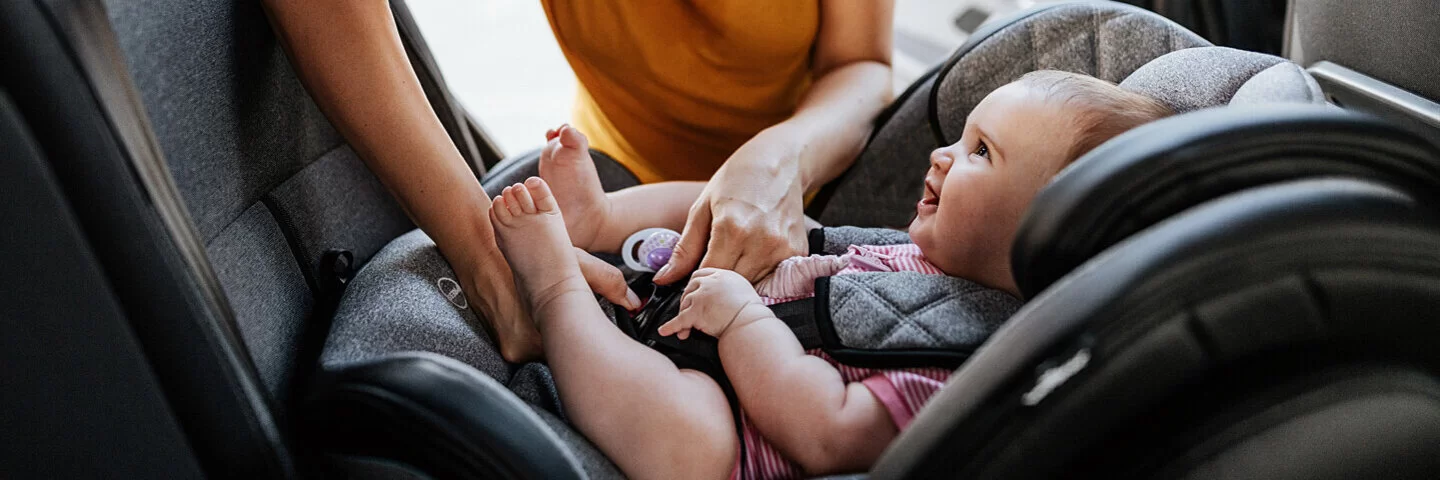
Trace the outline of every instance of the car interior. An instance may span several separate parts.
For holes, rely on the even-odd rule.
[[[966,343],[958,370],[869,471],[842,478],[1434,478],[1440,467],[1440,170],[1440,11],[1432,0],[1293,0],[1274,8],[1267,2],[1048,2],[980,22],[967,41],[887,106],[854,166],[820,192],[806,212],[825,226],[896,227],[909,221],[931,150],[955,142],[971,109],[989,92],[1037,68],[1085,73],[1152,96],[1179,113],[1118,136],[1079,159],[1042,191],[1025,216],[1010,259],[1025,305],[977,346]],[[258,3],[211,0],[10,0],[0,3],[0,193],[0,319],[0,406],[0,478],[624,478],[616,466],[566,420],[544,363],[509,364],[499,356],[445,261],[310,99]],[[389,0],[398,30],[432,107],[489,194],[538,172],[538,151],[505,157],[449,90],[404,0]],[[596,163],[607,191],[639,183],[624,167],[599,153]],[[842,338],[847,349],[884,350]]]

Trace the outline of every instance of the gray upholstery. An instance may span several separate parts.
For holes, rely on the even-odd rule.
[[[1176,51],[1157,58],[1139,69],[1119,84],[1123,87],[1149,95],[1165,103],[1179,114],[1199,109],[1230,104],[1241,90],[1245,89],[1245,95],[1234,102],[1238,104],[1277,101],[1298,101],[1304,103],[1323,101],[1323,96],[1314,81],[1300,71],[1297,66],[1279,57],[1223,47],[1206,47]]]
[[[1432,100],[1440,97],[1440,44],[1440,18],[1435,0],[1291,0],[1286,43],[1286,56],[1306,68],[1321,60],[1333,62]]]
[[[305,271],[307,275],[315,273],[322,255],[329,249],[343,249],[353,252],[355,264],[362,265],[391,240],[413,229],[413,225],[398,204],[393,201],[387,191],[348,145],[342,145],[325,154],[266,195],[265,201],[273,206],[277,218],[288,233],[292,232],[293,244],[299,251],[298,257],[306,260]]]
[[[934,107],[938,115],[942,143],[948,144],[958,140],[969,113],[986,94],[1032,70],[1051,69],[1082,73],[1113,82],[1120,82],[1149,61],[1172,51],[1210,45],[1204,39],[1162,17],[1130,6],[1108,2],[1062,4],[1040,12],[977,45],[941,79]]]
[[[919,200],[922,179],[916,172],[928,167],[929,153],[940,146],[931,132],[929,112],[930,92],[934,82],[933,78],[926,80],[909,95],[898,99],[893,115],[881,124],[856,162],[840,177],[827,186],[817,201],[825,203],[819,212],[809,212],[822,225],[855,225],[900,228],[908,226],[913,210],[913,202]]]
[[[1249,105],[1265,103],[1324,103],[1326,98],[1315,79],[1297,65],[1288,61],[1276,64],[1257,74],[1238,89],[1230,100],[1229,105]]]
[[[279,226],[265,204],[256,203],[211,242],[207,250],[222,287],[231,304],[235,306],[238,330],[250,351],[250,355],[262,380],[269,391],[282,399],[287,395],[289,381],[297,366],[298,346],[296,341],[302,334],[301,323],[292,320],[310,317],[314,302],[304,277],[294,259]]]
[[[911,239],[905,231],[883,228],[867,228],[847,226],[839,227],[825,227],[822,231],[824,239],[820,252],[811,252],[834,255],[846,253],[848,247],[852,245],[886,245],[910,243]]]
[[[456,280],[456,276],[429,238],[421,231],[415,230],[395,240],[374,257],[352,280],[336,312],[321,358],[322,365],[333,367],[368,359],[387,353],[410,351],[424,351],[436,353],[465,362],[503,383],[510,379],[513,368],[500,357],[473,308],[463,301],[464,308],[452,303],[446,293],[453,293],[453,287],[442,279]],[[442,291],[441,284],[451,288]]]
[[[894,114],[883,122],[853,167],[829,188],[829,199],[814,216],[823,224],[904,228],[909,222],[922,189],[923,173],[928,166],[929,151],[957,140],[970,111],[986,94],[1032,70],[1057,69],[1089,74],[1118,83],[1151,59],[1175,50],[1210,45],[1205,40],[1162,17],[1131,6],[1109,2],[1059,4],[1025,12],[1016,18],[1000,20],[976,33],[939,72],[936,78],[903,99]]]
[[[1011,295],[956,277],[922,274],[914,272],[871,272],[830,277],[829,300],[831,319],[841,343],[850,348],[869,349],[939,348],[974,351],[1006,320],[1021,306],[1021,302]]]
[[[404,214],[343,141],[304,90],[274,36],[260,3],[217,0],[104,0],[124,58],[169,169],[222,284],[241,333],[276,408],[283,409],[292,371],[307,371],[319,348],[317,340],[326,325],[311,318],[320,306],[315,266],[326,249],[348,249],[363,261],[396,236],[413,228]]]

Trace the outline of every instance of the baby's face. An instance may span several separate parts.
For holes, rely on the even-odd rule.
[[[1045,101],[1042,94],[1025,85],[1012,83],[994,91],[979,103],[969,116],[960,140],[955,144],[935,150],[930,157],[931,167],[925,178],[925,192],[917,207],[917,215],[907,231],[928,259],[948,274],[963,277],[994,288],[1016,292],[1010,269],[1010,248],[1022,216],[1037,193],[1063,166],[1068,150],[1078,139],[1078,132],[1072,121],[1072,113]]]

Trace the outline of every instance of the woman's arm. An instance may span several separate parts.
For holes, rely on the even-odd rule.
[[[405,53],[387,0],[264,0],[274,26],[305,86],[329,119],[397,199],[407,213],[434,241],[455,270],[468,297],[486,319],[504,358],[513,362],[537,358],[541,354],[539,339],[516,294],[511,271],[498,250],[487,214],[491,203],[430,106]]]
[[[824,0],[811,66],[815,80],[793,116],[765,130],[740,147],[717,172],[690,211],[684,231],[669,268],[656,277],[658,283],[672,283],[683,278],[698,266],[735,270],[753,282],[766,275],[780,260],[806,251],[806,227],[803,214],[804,195],[838,176],[860,153],[875,117],[891,100],[891,49],[893,0]]]

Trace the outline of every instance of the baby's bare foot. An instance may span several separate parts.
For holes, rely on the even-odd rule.
[[[532,177],[522,183],[508,187],[494,199],[490,212],[500,249],[514,273],[521,297],[529,304],[532,319],[538,321],[543,306],[560,296],[577,292],[587,297],[591,296],[565,232],[565,221],[550,189],[542,178]]]
[[[539,167],[540,176],[553,188],[556,203],[564,214],[566,230],[572,245],[589,251],[595,239],[609,217],[610,205],[599,179],[598,174],[588,149],[588,139],[576,129],[564,124],[556,130],[542,152]]]

